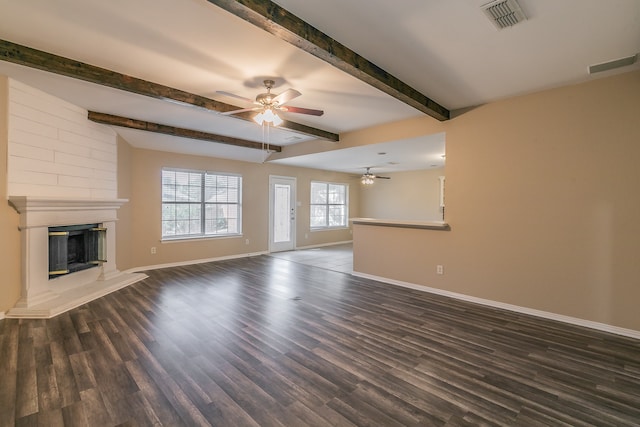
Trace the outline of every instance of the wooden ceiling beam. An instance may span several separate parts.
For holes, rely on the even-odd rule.
[[[217,101],[195,94],[88,64],[14,43],[4,40],[0,40],[0,59],[9,62],[65,76],[120,90],[161,100],[204,109],[216,112],[226,112],[240,109],[241,107]],[[284,121],[279,127],[311,136],[332,141],[338,141],[340,135],[290,121]],[[253,114],[248,112],[229,116],[252,122]]]
[[[88,119],[94,122],[109,125],[151,132],[185,138],[201,140],[211,142],[220,143],[239,147],[263,150],[267,146],[258,142],[235,138],[227,136],[214,134],[206,132],[183,128],[166,125],[103,113],[90,111],[88,113]],[[283,147],[269,144],[268,147],[269,151],[281,152]]]
[[[450,111],[358,54],[273,2],[269,0],[207,0],[210,2],[247,21],[263,29],[281,39],[317,57],[351,75],[411,106],[441,121],[448,120],[450,116]]]

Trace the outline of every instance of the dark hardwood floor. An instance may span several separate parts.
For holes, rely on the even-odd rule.
[[[0,426],[125,426],[146,425],[282,426],[329,425],[423,426],[520,425],[621,426],[640,425],[640,341],[552,322],[445,298],[272,257],[258,257],[151,271],[148,279],[49,320],[0,320]]]

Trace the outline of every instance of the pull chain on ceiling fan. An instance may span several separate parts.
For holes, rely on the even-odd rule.
[[[324,111],[283,105],[302,95],[299,91],[290,88],[278,95],[271,93],[271,90],[275,84],[274,80],[266,79],[263,83],[267,91],[256,96],[255,101],[238,95],[223,91],[218,91],[217,93],[258,105],[258,107],[247,108],[221,113],[223,115],[231,115],[243,112],[254,111],[260,112],[252,119],[261,125],[270,124],[276,127],[284,121],[278,116],[277,112],[287,112],[301,114],[320,116],[324,114]]]

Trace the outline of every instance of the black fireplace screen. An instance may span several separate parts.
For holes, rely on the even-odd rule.
[[[49,279],[98,266],[107,261],[106,258],[106,228],[101,227],[100,224],[85,224],[81,225],[54,227],[49,227]]]

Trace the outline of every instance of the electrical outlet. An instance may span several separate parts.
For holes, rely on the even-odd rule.
[[[442,275],[444,274],[444,270],[443,265],[437,265],[436,267],[436,271],[438,275]]]
[[[250,244],[250,240],[248,239],[246,239],[245,242],[246,245],[249,245]]]
[[[156,254],[157,252],[157,248],[155,247],[151,247],[150,251],[152,255],[153,254]]]
[[[307,239],[308,239],[308,235],[309,234],[305,233],[304,238]]]

